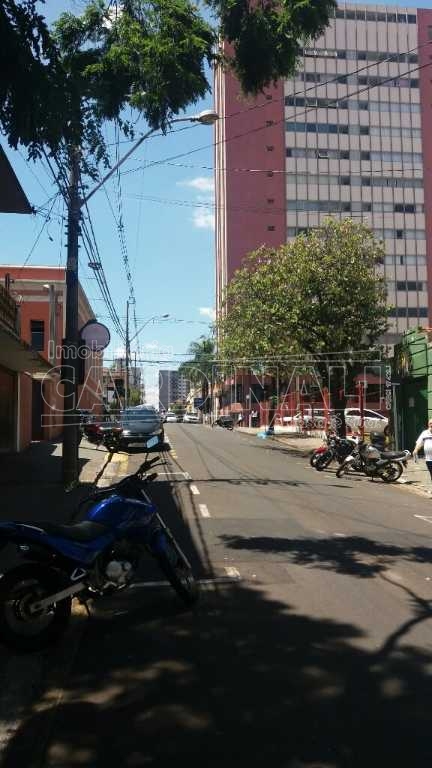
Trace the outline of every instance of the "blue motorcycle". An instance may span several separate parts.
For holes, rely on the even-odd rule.
[[[24,651],[37,650],[59,638],[66,629],[70,617],[72,598],[77,595],[81,602],[127,588],[131,583],[143,555],[150,554],[158,563],[161,570],[177,593],[187,605],[191,605],[198,599],[198,589],[188,560],[144,489],[158,474],[145,475],[143,467],[149,468],[159,457],[144,463],[136,473],[107,488],[98,489],[86,500],[89,504],[84,521],[67,525],[39,521],[32,523],[6,522],[0,523],[0,550],[10,543],[15,546],[19,559],[26,561],[4,574],[0,580],[0,640],[14,649]],[[152,447],[152,439],[147,444],[147,448]]]

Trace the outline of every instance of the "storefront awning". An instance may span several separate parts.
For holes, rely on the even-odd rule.
[[[32,212],[32,208],[1,145],[0,147],[0,212],[5,213],[21,213],[28,214]]]
[[[0,324],[0,366],[16,372],[27,372],[34,376],[43,375],[49,372],[51,368],[50,364],[39,354],[35,351],[25,342],[21,340],[11,331]]]

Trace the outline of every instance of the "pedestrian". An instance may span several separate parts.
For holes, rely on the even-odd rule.
[[[251,413],[252,427],[257,427],[258,425],[258,411],[257,413],[256,409],[253,409]]]
[[[242,427],[243,423],[243,415],[241,412],[238,414],[237,425],[238,427]]]
[[[432,481],[432,418],[429,418],[428,423],[428,428],[421,432],[416,442],[413,452],[414,461],[417,462],[418,452],[423,448],[425,461]]]

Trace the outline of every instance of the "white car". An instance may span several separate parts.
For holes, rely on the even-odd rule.
[[[389,421],[387,417],[375,411],[368,409],[364,409],[364,428],[365,432],[369,433],[371,432],[384,433],[388,425]],[[345,421],[347,426],[353,431],[358,431],[360,424],[360,408],[345,408]]]
[[[197,413],[185,413],[183,417],[183,422],[186,423],[199,423],[200,419]]]
[[[326,422],[325,413],[323,409],[317,409],[312,410],[305,409],[303,413],[299,412],[291,416],[287,416],[283,417],[283,424],[289,426],[291,425],[297,427],[303,423],[305,427],[310,429],[314,428],[319,429],[324,429]]]
[[[170,423],[176,423],[178,420],[176,413],[172,412],[167,412],[165,416],[164,421]]]

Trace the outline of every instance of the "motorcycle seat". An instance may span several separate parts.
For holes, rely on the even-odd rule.
[[[34,525],[43,529],[49,535],[80,542],[89,542],[107,533],[108,529],[107,526],[90,521],[84,521],[72,524],[58,524],[46,521],[37,521]]]
[[[382,459],[388,459],[388,460],[392,459],[396,460],[397,459],[406,459],[407,457],[405,453],[406,452],[398,452],[384,451],[386,452],[381,452],[380,455]]]

